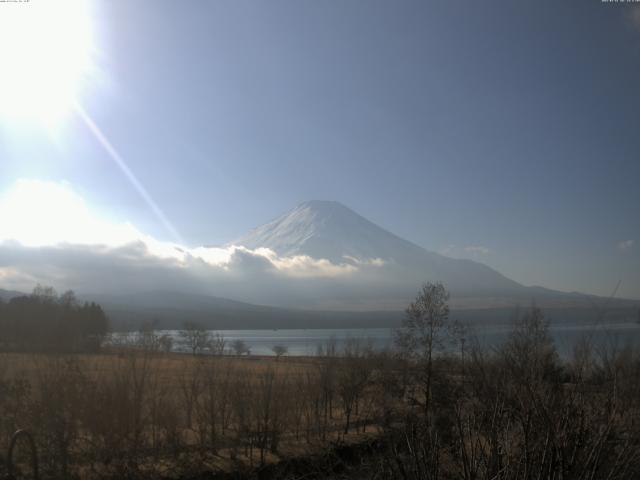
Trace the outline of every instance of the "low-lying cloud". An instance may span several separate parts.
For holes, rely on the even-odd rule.
[[[81,293],[125,293],[163,289],[187,291],[267,303],[295,292],[302,298],[315,298],[318,288],[338,294],[348,284],[364,286],[385,263],[380,259],[363,259],[345,257],[343,262],[335,263],[325,259],[316,259],[305,255],[281,256],[267,248],[250,249],[237,245],[221,247],[188,247],[158,240],[141,232],[128,222],[118,224],[98,219],[89,209],[82,198],[66,184],[28,180],[23,180],[0,198],[0,214],[3,221],[0,227],[0,288],[28,291],[37,283],[51,285],[60,290],[73,289]]]
[[[634,244],[634,240],[630,239],[626,240],[624,240],[619,242],[617,246],[620,251],[624,252],[629,250],[632,249],[632,248]]]
[[[473,246],[468,246],[464,247],[464,251],[471,254],[486,255],[490,253],[490,251],[487,247],[476,245],[471,245]]]
[[[50,285],[60,291],[73,288],[79,295],[104,294],[119,295],[162,290],[223,297],[254,303],[288,307],[371,310],[404,308],[423,281],[444,281],[453,295],[467,295],[518,287],[489,268],[468,259],[490,253],[488,248],[477,245],[459,247],[451,246],[447,253],[461,260],[451,260],[426,252],[414,252],[407,257],[402,251],[383,259],[352,256],[317,258],[302,254],[282,255],[268,248],[250,248],[240,245],[213,247],[191,247],[161,240],[145,234],[128,222],[116,223],[99,218],[67,184],[36,181],[22,181],[0,198],[0,288],[29,292],[37,283]]]
[[[377,264],[368,262],[335,264],[323,259],[316,259],[306,256],[281,257],[268,249],[251,250],[241,246],[190,249],[166,246],[159,252],[141,240],[118,246],[66,244],[44,246],[26,246],[14,241],[3,241],[0,245],[0,288],[30,291],[36,283],[51,285],[59,290],[72,289],[82,293],[102,293],[123,294],[137,291],[168,290],[186,291],[217,296],[227,296],[260,303],[271,303],[275,299],[283,300],[288,297],[313,298],[313,292],[327,293],[334,289],[333,296],[347,285],[365,285],[368,278],[376,277]]]

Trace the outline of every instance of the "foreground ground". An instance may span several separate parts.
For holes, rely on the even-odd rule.
[[[5,450],[12,432],[23,427],[33,434],[38,454],[41,478],[135,479],[262,478],[337,478],[503,480],[624,480],[640,478],[640,355],[631,348],[595,348],[587,337],[568,360],[560,360],[541,314],[535,311],[514,326],[507,342],[498,349],[488,351],[461,337],[458,356],[437,355],[435,329],[407,330],[407,345],[398,354],[376,353],[355,341],[339,352],[327,347],[317,357],[263,357],[172,354],[141,346],[88,355],[4,353],[0,357],[0,449]],[[24,473],[30,470],[25,443],[19,444],[17,461]]]
[[[75,355],[7,353],[0,356],[3,394],[0,404],[4,414],[4,441],[14,429],[27,428],[36,438],[42,471],[52,476],[79,475],[83,477],[110,475],[132,475],[133,470],[141,474],[175,476],[209,470],[236,471],[319,452],[331,444],[359,442],[379,431],[374,418],[373,385],[369,382],[374,366],[370,359],[359,358],[315,357],[197,356],[132,349],[93,355],[81,354]],[[359,379],[349,362],[362,364]]]

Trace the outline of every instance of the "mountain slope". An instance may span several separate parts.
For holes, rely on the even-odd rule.
[[[249,248],[267,247],[282,255],[308,255],[315,258],[325,258],[335,263],[343,262],[346,255],[358,258],[379,258],[388,259],[399,256],[414,255],[423,249],[379,227],[338,202],[328,201],[310,201],[301,204],[292,210],[270,222],[255,229],[233,243],[243,245]]]
[[[404,277],[411,281],[439,280],[445,283],[450,290],[458,294],[471,295],[504,294],[522,291],[525,287],[483,264],[469,260],[454,259],[429,251],[395,235],[369,221],[338,202],[328,201],[308,201],[272,221],[253,230],[233,243],[251,248],[267,247],[284,256],[305,255],[318,259],[327,259],[334,263],[352,263],[365,262],[377,259],[382,260],[389,268],[388,275]]]
[[[126,295],[113,295],[99,294],[85,295],[81,300],[94,301],[102,306],[109,317],[114,330],[135,330],[146,323],[152,323],[156,329],[181,329],[186,321],[193,321],[211,329],[241,329],[288,328],[365,328],[398,326],[403,314],[399,311],[369,311],[365,312],[333,311],[316,311],[280,308],[253,304],[217,297],[171,291],[150,291]]]
[[[8,301],[15,297],[21,296],[25,295],[22,293],[17,291],[0,289],[0,300],[4,301]]]

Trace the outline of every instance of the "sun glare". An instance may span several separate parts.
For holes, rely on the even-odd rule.
[[[176,245],[158,240],[141,232],[129,222],[114,222],[102,218],[93,211],[82,197],[67,183],[32,179],[20,179],[9,189],[0,195],[0,245],[4,242],[17,243],[26,247],[57,247],[62,245],[120,247],[133,243],[143,242],[149,253],[157,257],[185,260],[187,247],[176,248]]]
[[[88,2],[80,0],[32,0],[24,3],[2,2],[0,15],[0,119],[13,121],[20,120],[36,121],[48,126],[54,126],[69,112],[92,68],[91,60],[92,36]]]
[[[64,243],[73,244],[100,244],[109,246],[120,245],[137,240],[141,234],[129,223],[115,224],[100,220],[91,212],[83,199],[64,183],[57,183],[38,180],[19,180],[12,188],[0,196],[0,241],[15,241],[25,246],[35,247],[44,246],[53,246]]]

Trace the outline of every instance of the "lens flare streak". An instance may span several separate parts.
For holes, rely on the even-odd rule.
[[[80,104],[76,102],[74,104],[74,110],[83,121],[99,143],[104,149],[108,155],[120,169],[127,179],[136,190],[166,229],[172,236],[174,241],[183,244],[182,238],[173,225],[136,176],[126,163],[124,159],[106,137]]]

